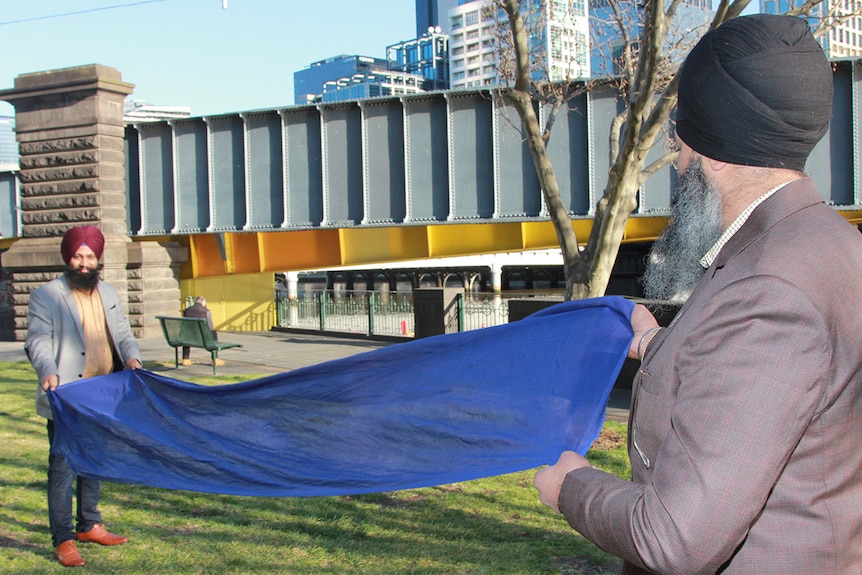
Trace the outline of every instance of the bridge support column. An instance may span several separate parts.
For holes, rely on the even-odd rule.
[[[298,286],[299,276],[298,272],[293,271],[285,272],[285,282],[288,295],[288,299],[294,300],[298,298]]]
[[[10,102],[16,108],[16,130],[20,153],[22,236],[3,256],[3,265],[9,278],[14,319],[12,334],[0,334],[0,338],[24,340],[27,329],[26,313],[31,291],[62,273],[64,266],[59,250],[60,240],[67,229],[79,225],[97,225],[105,235],[103,278],[114,286],[128,303],[129,318],[136,336],[157,335],[159,327],[154,317],[158,313],[177,312],[179,307],[178,267],[187,257],[185,248],[153,242],[133,243],[127,234],[127,205],[124,136],[124,99],[135,87],[121,80],[120,71],[96,64],[17,76],[14,88],[0,91],[0,99]]]
[[[496,259],[490,264],[491,279],[492,289],[494,293],[502,293],[502,266]]]

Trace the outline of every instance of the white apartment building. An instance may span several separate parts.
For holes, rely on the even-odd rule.
[[[828,58],[833,59],[853,58],[862,56],[862,0],[824,0],[814,8],[809,21],[816,33],[817,28],[825,25],[829,31],[818,38]],[[791,8],[801,4],[800,0],[761,0],[760,6],[761,12],[770,14],[785,13]]]
[[[511,52],[509,48],[499,49],[505,42],[508,32],[505,16],[497,12],[487,0],[472,0],[450,9],[448,15],[449,27],[450,89],[489,87],[505,83],[510,72]],[[534,64],[534,76],[537,81],[572,81],[589,77],[589,20],[586,0],[524,0],[521,7],[530,33]]]
[[[0,172],[19,171],[19,149],[15,131],[15,116],[4,116],[0,115]]]
[[[862,0],[825,0],[820,6],[820,17],[828,20],[832,12],[836,15],[836,22],[825,36],[820,38],[821,43],[824,47],[828,58],[833,59],[839,59],[851,57],[859,57],[862,53]],[[852,15],[852,16],[841,18],[841,15]]]

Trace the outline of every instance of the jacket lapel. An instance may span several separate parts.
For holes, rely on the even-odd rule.
[[[815,187],[812,179],[807,177],[789,183],[756,208],[742,227],[736,232],[719,253],[710,271],[710,275],[714,274],[716,270],[722,268],[727,262],[745,249],[748,245],[778,222],[796,212],[824,201]]]
[[[60,293],[63,304],[66,306],[68,312],[75,320],[74,324],[80,339],[80,341],[84,342],[84,336],[82,322],[77,302],[65,276],[60,276]]]

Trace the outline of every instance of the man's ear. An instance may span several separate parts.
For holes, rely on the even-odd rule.
[[[726,162],[716,160],[703,156],[701,156],[703,162],[708,166],[710,171],[714,172],[718,172],[726,168],[729,164]]]

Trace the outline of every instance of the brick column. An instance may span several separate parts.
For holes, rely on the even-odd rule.
[[[3,267],[11,273],[15,339],[22,340],[26,335],[26,310],[32,290],[62,273],[63,264],[59,251],[60,238],[69,227],[87,224],[98,225],[106,237],[103,278],[114,286],[127,301],[137,304],[126,308],[137,337],[156,335],[153,310],[160,312],[177,308],[180,295],[177,270],[186,256],[174,246],[155,243],[145,249],[131,242],[127,234],[127,200],[125,176],[125,126],[123,118],[125,97],[133,91],[133,85],[122,81],[120,71],[101,65],[89,65],[17,76],[14,88],[0,91],[0,99],[10,102],[16,108],[16,128],[20,151],[22,220],[22,237],[3,256]],[[142,305],[147,295],[140,278],[151,274],[141,271],[149,265],[154,267],[152,275],[166,277],[154,294],[159,301],[155,306]]]

